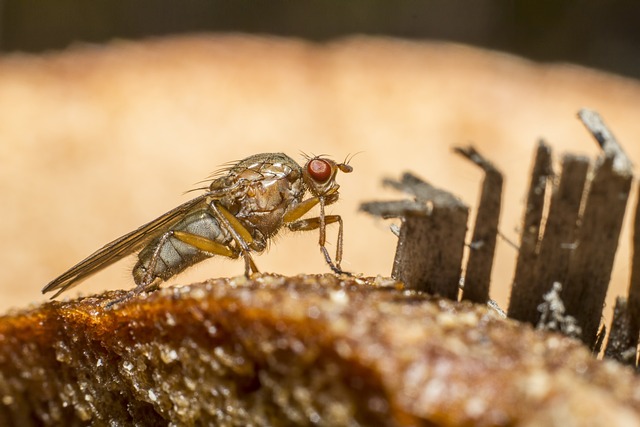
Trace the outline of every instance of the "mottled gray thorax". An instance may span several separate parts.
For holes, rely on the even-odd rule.
[[[291,158],[281,153],[253,156],[235,166],[230,171],[225,184],[235,189],[221,199],[220,203],[238,219],[257,240],[263,240],[275,234],[282,227],[284,215],[302,200],[306,191],[300,166]]]

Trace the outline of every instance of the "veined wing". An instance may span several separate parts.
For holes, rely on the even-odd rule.
[[[147,243],[162,234],[175,224],[184,218],[187,214],[200,205],[205,205],[210,197],[216,198],[221,195],[212,192],[208,192],[181,205],[164,214],[156,219],[121,237],[107,244],[46,285],[41,292],[45,293],[58,290],[52,297],[52,299],[68,289],[78,284],[84,279],[139,249]]]

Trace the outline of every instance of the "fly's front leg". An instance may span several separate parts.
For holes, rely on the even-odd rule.
[[[252,258],[250,252],[249,244],[253,243],[253,238],[248,230],[228,211],[223,207],[214,201],[209,203],[209,207],[216,218],[220,223],[230,234],[239,247],[239,251],[245,262],[245,276],[250,277],[251,273],[259,271]]]
[[[321,198],[319,197],[312,197],[301,202],[294,208],[286,213],[283,218],[284,224],[292,223],[300,218],[308,212],[319,203],[320,203],[322,199],[321,208],[321,216],[324,216],[324,206],[331,204],[337,201],[339,197],[339,193],[335,192]]]
[[[307,231],[316,229],[320,229],[320,237],[319,242],[321,250],[327,263],[336,274],[350,274],[342,270],[340,264],[342,260],[343,250],[343,223],[342,218],[338,215],[320,215],[322,216],[311,218],[298,220],[285,225],[292,231]],[[339,224],[336,253],[336,264],[333,263],[325,246],[326,234],[324,230],[327,224],[337,223]],[[323,213],[321,209],[321,214]]]
[[[312,197],[301,202],[293,209],[285,214],[284,219],[285,224],[291,231],[306,231],[315,229],[319,229],[319,245],[327,263],[333,271],[337,274],[347,273],[341,270],[340,264],[342,259],[343,243],[343,223],[341,217],[337,215],[333,215],[325,216],[325,205],[332,204],[338,200],[340,194],[336,191],[323,197]],[[336,253],[336,264],[333,263],[325,246],[326,238],[326,224],[338,222],[339,226]],[[317,204],[320,204],[320,216],[315,218],[299,219]]]

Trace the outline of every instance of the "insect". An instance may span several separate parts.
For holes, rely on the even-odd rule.
[[[251,156],[217,172],[205,193],[179,206],[133,231],[107,244],[43,287],[42,293],[57,291],[52,299],[102,269],[138,250],[138,260],[132,271],[136,286],[125,298],[157,288],[159,284],[202,260],[216,255],[244,259],[246,277],[258,271],[251,254],[264,251],[270,238],[276,235],[283,227],[293,231],[319,230],[319,246],[329,267],[337,274],[344,273],[340,266],[343,247],[343,221],[339,215],[325,215],[325,206],[336,202],[339,198],[336,176],[338,171],[349,173],[353,170],[347,161],[338,163],[324,156],[307,157],[306,165],[302,166],[284,153],[265,153]],[[326,224],[339,224],[334,264],[325,246]],[[319,217],[301,218],[317,204],[320,208]],[[304,198],[308,192],[310,197]]]

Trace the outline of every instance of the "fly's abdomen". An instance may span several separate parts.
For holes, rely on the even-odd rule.
[[[187,268],[213,255],[207,253],[179,240],[173,236],[161,236],[153,241],[141,251],[138,256],[139,260],[134,267],[133,273],[135,284],[141,284],[145,279],[149,282],[156,278],[166,280]],[[224,245],[229,245],[233,240],[229,233],[221,227],[217,220],[205,210],[200,210],[188,216],[173,227],[171,231],[182,231],[203,237]],[[162,245],[159,251],[156,263],[151,274],[147,274],[155,252],[160,244]]]

